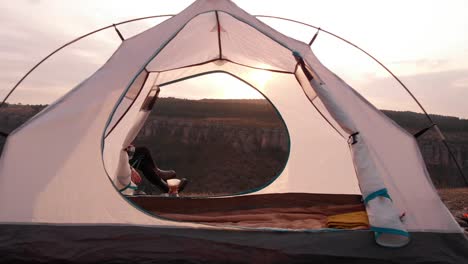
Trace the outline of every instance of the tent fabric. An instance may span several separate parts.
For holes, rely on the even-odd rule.
[[[354,164],[359,182],[361,191],[365,200],[369,200],[368,198],[380,190],[386,190],[385,185],[375,162],[372,158],[373,154],[367,144],[366,138],[359,134],[359,129],[354,122],[352,116],[341,107],[333,96],[333,94],[328,92],[329,88],[327,87],[316,73],[311,70],[309,73],[311,86],[329,111],[332,116],[339,124],[350,136],[349,142]],[[381,244],[399,246],[406,245],[409,241],[409,236],[388,194],[384,199],[372,199],[366,203],[369,220],[372,229],[376,231],[377,242]],[[385,240],[388,238],[391,242]],[[399,241],[395,240],[399,237]]]
[[[139,74],[139,75],[128,91],[116,110],[110,123],[109,123],[105,132],[105,135],[108,136],[116,126],[118,122],[120,122],[122,117],[126,116],[127,112],[135,101],[135,100],[142,91],[144,83],[147,83],[148,72],[144,71]]]
[[[124,41],[108,61],[95,73],[66,95],[9,135],[0,160],[0,223],[57,224],[90,225],[95,224],[186,228],[219,229],[213,226],[172,221],[151,216],[130,204],[119,193],[113,183],[125,171],[126,161],[122,149],[133,140],[150,112],[140,110],[149,93],[158,89],[170,89],[170,83],[212,72],[224,72],[229,73],[249,83],[268,98],[278,110],[286,125],[291,139],[290,156],[285,168],[278,178],[254,193],[260,194],[301,192],[362,194],[367,200],[366,209],[379,244],[402,246],[407,243],[406,232],[462,233],[461,229],[442,202],[431,183],[415,139],[368,102],[349,86],[320,63],[308,45],[279,33],[227,0],[198,0],[177,15],[144,32]],[[348,144],[348,136],[357,132],[357,144]],[[12,202],[11,197],[16,197],[18,188],[22,190],[21,198]],[[298,54],[303,61],[303,68],[298,67]],[[400,220],[403,211],[406,216]]]
[[[144,123],[150,112],[143,112],[139,110],[149,92],[152,88],[159,74],[147,74],[146,83],[141,87],[141,91],[135,99],[131,108],[125,110],[125,115],[121,115],[121,111],[117,108],[108,126],[114,125],[112,133],[106,134],[105,138],[106,146],[103,155],[106,172],[116,182],[117,177],[124,177],[130,175],[129,172],[130,168],[127,153],[123,150],[134,140]],[[121,103],[119,107],[124,106]]]
[[[218,40],[216,32],[212,31],[216,24],[215,12],[213,12],[199,14],[189,21],[183,28],[155,57],[152,62],[149,63],[147,67],[152,69],[152,71],[161,71],[185,66],[211,60],[218,58]],[[194,39],[199,39],[203,41],[194,41]]]
[[[304,57],[307,62],[327,85],[327,93],[332,94],[335,101],[342,109],[352,117],[361,137],[365,137],[365,141],[370,151],[368,158],[375,160],[376,168],[381,176],[385,186],[392,199],[393,203],[400,213],[405,213],[404,224],[408,230],[420,231],[437,230],[444,230],[444,232],[461,232],[460,228],[453,217],[440,199],[431,181],[415,138],[388,118],[334,74],[323,66],[310,50]]]

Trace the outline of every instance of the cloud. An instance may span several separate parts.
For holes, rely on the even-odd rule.
[[[453,80],[452,85],[452,86],[466,89],[468,88],[468,77],[462,76],[461,76],[457,79]]]
[[[425,68],[436,69],[440,68],[448,64],[450,60],[446,59],[434,59],[418,58],[420,59],[392,61],[388,64],[404,65],[407,65]]]
[[[301,19],[312,24],[324,25],[332,31],[341,34],[356,43],[369,43],[363,47],[378,55],[389,53],[387,58],[405,58],[419,55],[419,59],[402,60],[394,59],[392,63],[398,75],[407,74],[402,79],[427,108],[430,112],[468,117],[468,112],[464,98],[468,98],[467,70],[454,70],[461,68],[468,55],[466,45],[462,45],[466,38],[461,29],[467,28],[461,23],[454,23],[453,19],[461,16],[452,15],[434,23],[443,26],[450,22],[452,26],[456,26],[461,30],[444,31],[439,33],[453,32],[454,36],[444,35],[435,39],[432,28],[428,34],[414,34],[413,29],[405,36],[414,37],[422,36],[422,42],[404,42],[402,37],[397,43],[390,41],[395,37],[384,30],[387,26],[398,27],[393,19],[380,19],[380,21],[391,21],[386,24],[376,24],[373,33],[384,33],[369,38],[369,28],[362,27],[362,32],[352,18],[361,17],[358,21],[364,25],[369,25],[369,11],[362,9],[363,13],[348,12],[346,8],[342,9],[338,20],[323,12],[313,20],[309,20],[308,12],[289,8],[287,4],[275,3],[267,7],[259,1],[237,0],[238,5],[253,13],[267,13]],[[1,7],[0,28],[0,96],[6,91],[26,72],[37,62],[56,48],[70,40],[97,28],[130,18],[141,17],[149,15],[176,13],[192,1],[174,1],[140,0],[138,4],[128,1],[99,1],[91,0],[73,1],[51,0],[46,1],[28,0],[26,1],[15,1]],[[46,62],[21,86],[15,97],[19,100],[41,101],[46,100],[47,91],[60,89],[64,93],[97,69],[115,49],[120,42],[112,28],[108,33],[102,33],[72,46]],[[351,84],[379,106],[387,108],[418,110],[413,101],[395,81],[389,78],[379,78],[372,67],[367,68],[365,62],[341,55],[341,48],[333,48],[329,57],[337,59],[336,65],[343,65],[344,60],[350,61],[343,69],[346,79],[356,79]],[[441,14],[439,9],[450,8],[463,15],[465,5],[460,1],[460,6],[441,4],[435,7],[426,5]],[[414,21],[414,11],[407,9],[407,20],[399,19],[402,31],[407,27],[409,21]],[[427,39],[437,41],[448,51],[430,48],[438,42],[428,42]],[[355,72],[369,69],[368,74],[361,78],[356,78]],[[375,12],[373,16],[392,16],[393,12]],[[423,17],[427,23],[435,21],[429,12]],[[325,9],[335,10],[336,3],[326,3]],[[131,35],[131,30],[126,31],[129,25],[120,27],[126,36]],[[315,51],[325,36],[321,35],[314,45]],[[382,6],[370,1],[361,5],[366,7],[370,2],[375,8]],[[391,5],[396,9],[407,2]],[[421,24],[416,23],[411,28],[420,29]],[[302,1],[292,1],[298,6],[302,6]],[[405,43],[406,47],[394,46],[399,43]],[[34,89],[37,89],[38,96],[34,97]],[[412,54],[416,48],[417,54]],[[433,72],[423,74],[419,72]]]
[[[468,77],[468,69],[462,69],[458,70],[454,70],[426,73],[399,77],[416,97],[429,113],[455,116],[459,117],[468,118]],[[398,110],[421,111],[415,102],[403,88],[392,78],[373,78],[364,83],[356,83],[352,85],[371,102],[380,108]]]
[[[121,42],[111,28],[81,40],[65,48],[47,60],[26,79],[11,96],[8,102],[37,103],[49,103],[54,100],[60,95],[66,93],[82,80],[87,77],[100,67],[111,55]],[[37,63],[57,48],[78,36],[81,27],[70,30],[53,25],[54,21],[41,21],[32,11],[32,16],[25,13],[45,7],[26,7],[27,2],[19,2],[18,5],[22,5],[26,10],[15,9],[0,16],[2,27],[0,31],[0,85],[0,101],[7,94],[17,81]],[[52,96],[47,97],[48,93]]]

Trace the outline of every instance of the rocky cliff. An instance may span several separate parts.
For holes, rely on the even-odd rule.
[[[264,150],[275,149],[286,152],[289,151],[289,138],[285,129],[281,127],[269,127],[245,126],[235,120],[221,120],[217,121],[209,120],[190,120],[179,118],[157,117],[150,117],[137,137],[141,140],[147,140],[158,137],[173,137],[177,138],[183,143],[189,145],[200,145],[213,143],[213,140],[220,141],[236,150],[246,153],[251,153],[255,151]]]
[[[150,117],[138,137],[139,140],[148,141],[154,140],[159,137],[167,139],[170,138],[179,138],[181,143],[194,146],[205,145],[209,145],[215,140],[224,142],[226,146],[247,154],[253,154],[257,151],[267,151],[273,149],[282,152],[286,154],[289,148],[289,144],[287,132],[280,127],[269,127],[241,126],[231,123],[224,121],[215,122],[207,120],[182,119],[163,117]],[[428,131],[425,135],[419,138],[418,142],[423,156],[434,183],[438,187],[455,187],[464,186],[465,182],[452,159],[448,150],[433,131]],[[463,139],[468,139],[468,134],[452,133],[446,133],[452,152],[463,169],[464,173],[468,175],[468,142]]]
[[[461,174],[457,166],[444,143],[436,136],[435,132],[431,132],[417,139],[422,154],[433,181],[436,187],[461,187],[466,186],[466,181]],[[464,175],[468,176],[468,143],[466,140],[468,137],[468,133],[461,134],[457,133],[446,132],[447,141],[454,156],[461,168]]]
[[[152,113],[137,139],[156,148],[176,149],[189,146],[193,153],[200,153],[204,150],[206,155],[215,155],[216,151],[225,152],[227,156],[248,162],[246,158],[260,162],[258,156],[265,158],[274,157],[272,163],[264,162],[263,166],[272,168],[281,169],[280,163],[284,161],[289,147],[288,136],[273,108],[264,102],[257,100],[208,100],[194,101],[169,98],[161,98],[156,106],[158,115]],[[434,131],[430,130],[418,139],[421,151],[432,178],[437,187],[451,187],[464,186],[465,182],[457,170],[456,165],[452,160],[447,149]],[[468,176],[468,120],[459,119],[454,117],[432,116],[444,132],[454,154],[464,173]],[[5,132],[12,131],[45,107],[40,105],[9,105],[0,108],[0,131]],[[425,117],[420,114],[408,112],[383,111],[391,118],[411,133],[416,132],[427,125]],[[195,162],[195,158],[186,153],[185,159]],[[158,158],[172,165],[170,159],[162,156]],[[0,151],[3,146],[4,138],[0,137]],[[211,149],[201,149],[207,145],[216,146]],[[171,157],[179,160],[175,155],[183,155],[179,151]],[[233,163],[225,166],[238,166]]]

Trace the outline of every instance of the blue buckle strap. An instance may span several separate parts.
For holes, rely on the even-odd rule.
[[[122,192],[128,189],[137,190],[138,187],[134,186],[131,186],[131,182],[132,184],[131,180],[125,187],[119,190],[119,192]]]
[[[391,200],[392,200],[388,193],[387,189],[385,188],[378,190],[370,194],[366,197],[365,196],[364,203],[366,204],[371,200],[375,198],[380,196],[381,197],[385,197]]]
[[[372,226],[371,225],[370,230],[376,232],[376,238],[377,238],[383,233],[398,235],[404,236],[406,237],[410,237],[410,236],[409,232],[403,230],[388,228],[382,227],[378,227]]]
[[[409,243],[410,236],[409,232],[408,232],[404,230],[390,228],[380,227],[371,226],[369,229],[375,233],[375,239],[377,243],[378,244],[385,247],[398,248],[404,246]],[[401,243],[393,244],[391,240],[386,242],[382,243],[382,241],[379,242],[379,237],[383,234],[390,234],[404,237],[408,239],[409,240],[403,241]]]

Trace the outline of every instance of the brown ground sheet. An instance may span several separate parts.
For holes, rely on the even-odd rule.
[[[301,229],[319,229],[327,227],[327,216],[354,212],[365,211],[360,195],[313,194],[291,193],[284,194],[274,194],[252,195],[222,198],[194,198],[182,197],[176,198],[156,196],[129,196],[129,200],[150,213],[173,220],[195,222],[216,225],[232,225],[246,227],[251,227]],[[352,229],[364,229],[368,227],[360,225]]]

